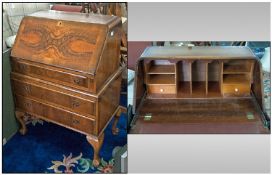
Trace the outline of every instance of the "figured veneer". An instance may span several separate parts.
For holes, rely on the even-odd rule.
[[[263,127],[267,120],[263,111],[263,102],[261,66],[259,62],[249,48],[245,47],[194,47],[190,48],[184,47],[157,47],[153,46],[146,49],[139,60],[136,71],[135,82],[135,100],[134,109],[136,117],[132,133],[176,133],[191,133],[197,133],[192,129],[188,128],[184,130],[188,124],[194,128],[191,124],[194,123],[201,127],[205,125],[211,127],[217,128],[211,124],[215,123],[226,127],[235,125],[238,123],[251,125],[251,129],[247,130],[248,133],[268,133],[267,129]],[[221,129],[213,130],[209,129],[203,129],[203,133],[215,133]],[[234,131],[224,129],[225,133],[231,133]],[[149,120],[144,119],[146,115],[152,116]],[[234,132],[240,133],[245,133],[238,129]],[[252,120],[249,116],[254,116]],[[163,127],[168,125],[170,128]],[[177,128],[179,124],[181,128]]]
[[[12,49],[11,56],[12,70],[11,79],[13,94],[15,99],[16,117],[21,125],[20,133],[25,134],[27,129],[23,120],[25,113],[29,115],[49,121],[68,128],[86,135],[87,141],[93,146],[94,150],[93,165],[98,166],[100,160],[99,155],[99,151],[103,143],[105,129],[111,120],[115,115],[119,115],[115,117],[112,131],[116,135],[118,130],[116,126],[120,112],[119,102],[121,86],[121,74],[125,68],[124,66],[120,67],[120,47],[121,39],[120,34],[121,30],[121,21],[120,17],[100,15],[87,15],[80,13],[74,13],[47,11],[40,11],[23,18],[18,31],[15,43]]]

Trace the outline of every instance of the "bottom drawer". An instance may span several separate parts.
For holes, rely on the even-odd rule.
[[[249,96],[250,94],[250,85],[246,84],[223,84],[223,92],[224,96]]]
[[[76,130],[82,133],[87,134],[92,134],[90,135],[96,134],[95,129],[95,120],[87,118],[84,118],[83,116],[72,113],[68,111],[53,107],[34,100],[20,96],[21,95],[15,95],[15,98],[16,108],[20,109],[26,112],[46,118],[52,121],[63,125]]]
[[[148,85],[147,89],[148,91],[148,93],[165,94],[175,94],[176,92],[176,86],[174,85]]]

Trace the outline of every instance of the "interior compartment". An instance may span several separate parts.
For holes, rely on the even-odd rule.
[[[250,60],[229,60],[224,62],[223,71],[224,74],[228,74],[245,73],[249,73],[251,70],[252,65],[252,61]]]
[[[166,85],[175,85],[175,75],[173,74],[148,74],[147,77],[147,84],[151,84]]]
[[[197,60],[192,63],[192,95],[206,95],[206,82],[207,66],[207,62],[198,60]]]
[[[220,85],[221,79],[221,71],[222,73],[221,66],[222,64],[218,61],[213,61],[209,63],[208,64],[208,76],[207,74],[208,81],[207,87],[208,85],[208,95],[211,96],[220,96],[221,94],[221,83]]]
[[[246,84],[250,85],[250,78],[249,76],[251,75],[247,74],[224,74],[223,77],[223,84]]]
[[[189,96],[191,93],[191,63],[187,61],[179,61],[177,64],[177,89],[178,97],[180,97]]]
[[[146,62],[145,65],[145,69],[147,74],[175,74],[175,64],[170,62],[167,60],[151,60],[153,61]]]

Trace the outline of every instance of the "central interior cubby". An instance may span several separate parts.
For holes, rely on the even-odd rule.
[[[235,96],[243,94],[249,94],[250,90],[251,82],[253,62],[248,60],[247,61],[239,60],[227,60],[205,59],[184,59],[180,60],[176,59],[170,59],[166,60],[149,60],[144,63],[145,77],[145,82],[147,86],[149,96],[152,97],[186,98],[197,98],[218,97],[222,97],[228,94]]]
[[[207,74],[207,93],[210,96],[221,96],[221,85],[222,77],[221,79],[222,71],[222,62],[220,62],[215,60],[210,62],[209,62],[207,66],[208,69]]]
[[[178,61],[177,64],[177,93],[178,97],[186,97],[190,95],[191,93],[191,62],[185,61]]]
[[[196,60],[191,63],[192,85],[192,89],[191,94],[194,96],[205,96],[207,92],[207,62],[205,61]]]

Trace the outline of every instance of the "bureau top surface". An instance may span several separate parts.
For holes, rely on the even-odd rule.
[[[231,59],[233,58],[238,59],[236,58],[243,59],[249,59],[255,58],[254,54],[252,52],[248,47],[236,46],[195,46],[190,48],[186,46],[150,46],[152,47],[147,47],[141,56],[143,58],[162,58],[173,59],[177,58],[188,59],[197,59],[201,58],[205,59]]]
[[[58,20],[72,21],[77,22],[88,23],[97,24],[108,25],[118,19],[118,17],[114,16],[105,15],[95,14],[90,14],[74,12],[67,12],[51,10],[47,10],[49,11],[39,11],[29,15],[27,16],[35,17],[51,19]]]
[[[35,63],[40,63],[59,68],[67,69],[88,74],[95,74],[98,66],[99,60],[103,57],[107,43],[113,40],[119,40],[118,30],[113,26],[120,27],[121,23],[121,19],[118,17],[103,15],[96,15],[92,14],[88,15],[81,13],[62,12],[54,11],[39,11],[23,18],[18,31],[14,45],[10,56],[34,62]],[[107,49],[116,49],[115,47]]]

